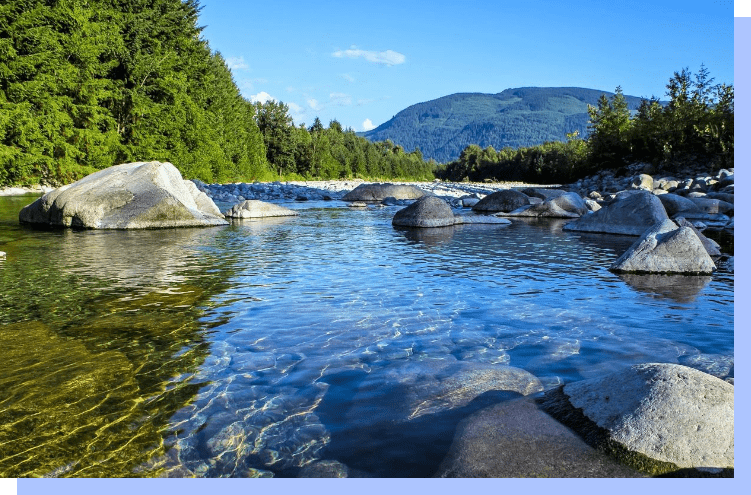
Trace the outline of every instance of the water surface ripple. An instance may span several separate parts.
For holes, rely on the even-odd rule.
[[[298,218],[237,222],[226,228],[123,232],[33,230],[16,225],[15,214],[30,199],[0,198],[0,248],[9,254],[0,267],[0,357],[6,365],[0,373],[0,476],[295,476],[325,460],[354,476],[430,476],[444,455],[458,421],[479,407],[519,395],[502,391],[487,393],[467,404],[452,402],[436,392],[454,383],[511,366],[532,373],[546,388],[565,382],[598,376],[635,363],[656,361],[686,364],[724,378],[733,376],[733,274],[723,266],[711,277],[618,276],[606,270],[635,238],[563,232],[561,221],[534,222],[516,221],[510,225],[469,225],[427,230],[395,229],[390,222],[398,207],[350,209],[340,202],[287,203],[301,212]]]

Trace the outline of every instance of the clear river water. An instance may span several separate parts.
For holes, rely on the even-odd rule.
[[[717,273],[703,277],[615,275],[607,268],[636,238],[564,232],[562,221],[515,221],[510,225],[469,225],[427,230],[402,230],[390,225],[397,207],[354,209],[341,202],[284,203],[301,214],[287,219],[237,222],[220,228],[125,231],[40,230],[18,225],[18,211],[36,197],[0,197],[0,250],[7,253],[0,270],[0,476],[116,477],[121,476],[297,476],[321,460],[354,476],[432,476],[445,455],[459,421],[476,410],[520,394],[482,388],[481,377],[509,367],[522,369],[539,379],[539,390],[616,371],[641,361],[681,363],[723,378],[734,377],[734,275],[726,260],[719,261]]]

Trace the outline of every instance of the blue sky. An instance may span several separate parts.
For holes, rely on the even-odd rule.
[[[369,2],[267,0],[263,2],[236,0],[204,0],[199,23],[204,26],[203,37],[225,57],[244,96],[249,99],[273,98],[288,104],[296,123],[311,124],[317,115],[326,126],[333,118],[358,131],[382,124],[409,105],[460,92],[497,93],[505,89],[527,86],[573,86],[613,91],[619,84],[628,95],[662,97],[671,74],[685,66],[695,73],[703,62],[718,82],[733,84],[733,1],[698,1],[638,0],[617,2],[541,0],[507,2],[478,0],[415,2],[410,0]]]

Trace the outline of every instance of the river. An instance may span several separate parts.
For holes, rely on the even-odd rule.
[[[338,201],[283,204],[299,210],[298,218],[236,222],[227,227],[136,231],[87,231],[35,229],[17,224],[18,211],[35,197],[0,197],[0,250],[7,253],[0,270],[0,477],[54,476],[233,476],[296,476],[319,460],[333,461],[352,476],[431,476],[448,450],[456,423],[479,408],[515,396],[500,390],[458,407],[435,394],[457,384],[453,377],[510,366],[528,371],[547,389],[565,382],[595,377],[640,362],[677,362],[727,379],[734,376],[734,273],[722,259],[715,274],[703,277],[616,275],[606,269],[636,238],[564,232],[562,221],[513,221],[511,225],[469,225],[417,231],[393,228],[391,219],[399,207],[353,209]]]

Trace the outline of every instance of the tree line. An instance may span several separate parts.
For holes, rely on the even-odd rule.
[[[212,51],[197,25],[200,8],[198,0],[13,0],[0,4],[0,185],[44,183],[52,186],[71,182],[100,169],[124,162],[160,160],[174,163],[185,177],[211,182],[266,180],[287,177],[322,178],[361,177],[431,179],[434,163],[424,161],[419,152],[408,153],[391,143],[370,143],[334,121],[325,130],[319,121],[310,128],[293,126],[286,104],[272,102],[256,105],[243,98],[222,55]]]
[[[468,143],[458,160],[439,166],[434,160],[426,161],[418,148],[411,152],[390,141],[371,142],[333,120],[325,128],[318,118],[310,127],[294,125],[286,104],[279,102],[253,103],[243,98],[223,57],[201,37],[199,0],[11,0],[0,4],[0,185],[35,184],[60,185],[121,162],[161,160],[173,162],[185,177],[215,182],[293,179],[328,179],[349,178],[430,180],[436,176],[448,180],[518,180],[543,183],[567,183],[604,168],[617,168],[640,160],[667,169],[700,163],[714,169],[733,166],[734,86],[715,83],[703,65],[695,76],[687,68],[675,73],[667,85],[667,104],[654,98],[643,101],[636,113],[631,111],[619,86],[612,97],[602,96],[596,106],[590,106],[587,139],[570,132],[567,141],[547,142],[538,146],[496,149]]]
[[[686,68],[674,73],[666,86],[666,96],[670,99],[665,103],[654,97],[643,100],[635,113],[631,113],[620,85],[610,99],[603,93],[596,106],[589,106],[589,136],[583,140],[576,132],[568,134],[566,142],[548,142],[537,146],[513,148],[507,147],[497,151],[491,146],[484,149],[476,145],[467,146],[456,160],[438,167],[435,176],[452,181],[514,180],[539,183],[569,183],[603,169],[619,169],[629,164],[639,162],[649,163],[659,170],[677,172],[686,167],[700,165],[710,171],[734,166],[734,85],[716,84],[703,64],[695,75]]]

